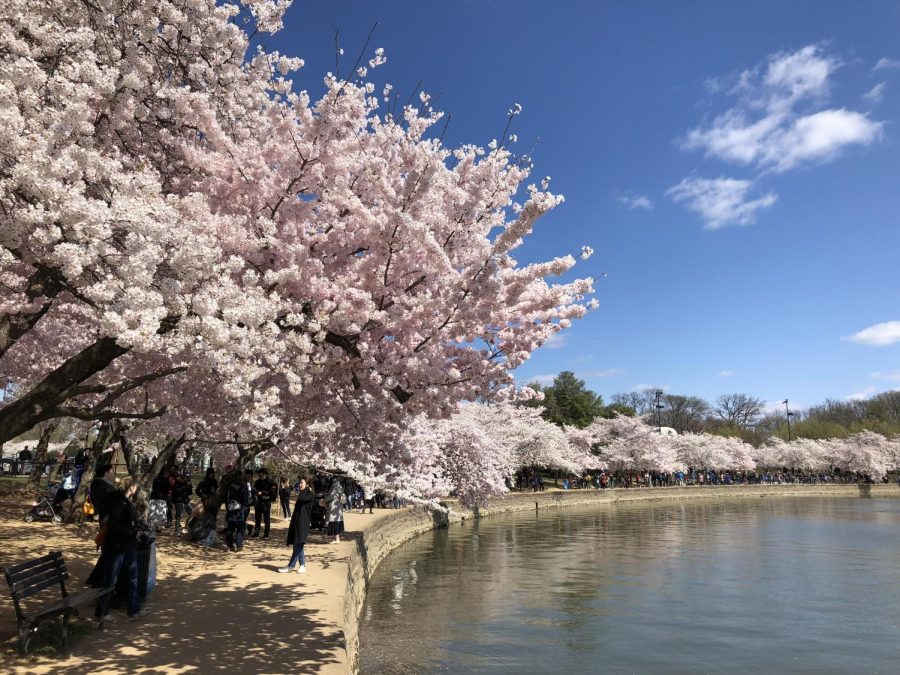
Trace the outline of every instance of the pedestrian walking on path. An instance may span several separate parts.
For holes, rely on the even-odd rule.
[[[298,573],[306,573],[304,547],[310,531],[312,510],[315,495],[309,487],[305,477],[301,477],[299,483],[300,490],[288,530],[287,537],[287,544],[293,546],[292,556],[287,566],[278,569],[278,573],[287,573],[292,571],[299,561]]]
[[[340,536],[344,531],[343,506],[344,497],[343,486],[339,477],[334,477],[332,481],[331,488],[329,492],[327,505],[328,511],[326,531],[327,535],[335,537],[334,543],[340,543]]]

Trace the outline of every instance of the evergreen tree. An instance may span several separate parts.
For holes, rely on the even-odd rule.
[[[608,414],[600,395],[585,388],[585,382],[576,378],[574,373],[570,371],[563,371],[554,380],[552,385],[542,390],[545,396],[543,417],[548,421],[560,425],[575,426],[581,428],[587,427],[596,417],[606,417]]]

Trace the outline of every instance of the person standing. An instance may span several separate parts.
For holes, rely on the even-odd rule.
[[[344,497],[343,486],[339,477],[334,477],[331,486],[328,497],[328,510],[326,534],[335,537],[334,543],[340,543],[340,535],[344,532],[343,511],[343,503]]]
[[[125,574],[127,578],[125,597],[126,610],[130,621],[141,617],[138,589],[138,568],[136,555],[138,531],[138,516],[132,500],[137,492],[138,485],[133,477],[127,477],[123,482],[121,490],[112,491],[107,501],[108,508],[107,533],[103,543],[103,554],[108,558],[105,571],[104,586],[116,586],[121,574]],[[113,594],[107,594],[98,600],[95,615],[100,626],[104,625]]]
[[[54,509],[58,509],[66,499],[74,499],[76,488],[76,484],[74,472],[70,472],[65,477],[55,493],[52,505]]]
[[[108,517],[108,500],[111,494],[116,491],[113,478],[114,472],[112,464],[102,464],[97,466],[94,479],[92,481],[89,488],[89,496],[98,517],[98,522],[101,529],[105,524]]]
[[[245,472],[244,476],[238,475],[229,485],[226,492],[226,543],[229,549],[236,552],[242,549],[249,503],[248,479]]]
[[[255,512],[255,528],[252,536],[255,538],[259,537],[261,521],[264,521],[265,527],[262,539],[268,539],[270,531],[271,517],[271,508],[272,502],[278,498],[278,487],[276,483],[268,477],[268,473],[266,468],[261,468],[258,472],[260,478],[253,484],[256,499]]]
[[[190,516],[190,507],[189,503],[191,494],[191,484],[187,476],[183,474],[179,474],[176,478],[176,482],[173,492],[173,498],[175,510],[175,515],[174,534],[186,534],[187,528],[182,529],[182,520],[183,516],[186,518]]]
[[[287,573],[292,571],[295,565],[299,562],[298,573],[306,573],[304,547],[310,531],[311,523],[312,506],[315,499],[315,495],[308,485],[305,477],[301,477],[299,483],[300,490],[288,530],[287,537],[287,544],[293,546],[292,556],[287,566],[278,569],[278,573]]]
[[[291,490],[290,482],[286,479],[282,479],[280,484],[279,493],[280,502],[284,519],[291,517],[291,513],[289,501],[290,500]]]
[[[210,498],[218,492],[218,482],[215,477],[215,469],[212,467],[207,467],[205,478],[197,485],[195,492],[200,499],[204,506],[208,506]]]

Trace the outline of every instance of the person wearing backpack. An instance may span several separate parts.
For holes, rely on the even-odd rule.
[[[225,502],[226,508],[226,543],[229,549],[235,552],[242,550],[248,510],[250,503],[250,493],[248,489],[248,482],[245,476],[238,475],[229,485],[226,491],[226,498]]]

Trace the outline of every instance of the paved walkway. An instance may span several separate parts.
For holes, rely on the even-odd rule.
[[[343,604],[352,539],[373,522],[396,512],[378,509],[374,515],[345,514],[346,539],[339,545],[316,533],[307,545],[307,574],[277,574],[277,568],[286,564],[291,550],[284,544],[287,521],[274,517],[270,541],[249,540],[242,552],[235,554],[220,550],[206,550],[168,534],[159,535],[158,584],[148,600],[149,616],[138,622],[127,622],[124,612],[113,612],[115,620],[105,631],[92,631],[77,642],[68,658],[21,660],[11,652],[9,643],[0,654],[0,671],[15,673],[102,673],[107,674],[158,673],[203,673],[229,670],[234,673],[347,673],[347,658],[343,641]],[[77,528],[46,523],[27,524],[8,506],[0,512],[0,564],[36,557],[56,548],[63,551],[73,577],[68,587],[78,589],[94,563],[93,541],[96,526],[87,526],[81,534]],[[0,641],[15,635],[14,610],[4,583],[0,605]]]

